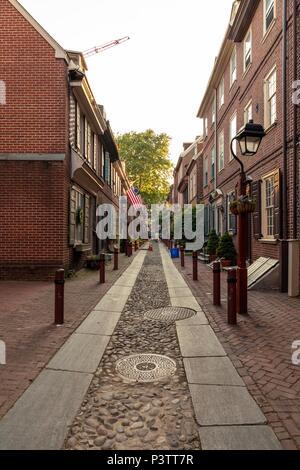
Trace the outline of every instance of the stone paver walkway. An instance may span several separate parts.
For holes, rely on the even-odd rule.
[[[13,408],[0,423],[0,449],[57,449],[63,446],[68,449],[133,450],[254,449],[279,449],[280,445],[271,428],[265,425],[266,419],[260,408],[249,393],[244,383],[208,322],[207,318],[185,281],[175,268],[165,248],[156,245],[153,253],[140,252],[126,272],[103,298]],[[162,379],[150,382],[136,382],[119,374],[119,361],[136,354],[159,355],[169,358],[176,368]],[[169,306],[191,308],[196,314],[189,319],[175,322],[150,320],[145,316],[145,311]],[[138,372],[150,370],[145,358]]]
[[[249,391],[261,408],[269,424],[272,428],[280,441],[284,449],[291,450],[300,449],[300,367],[292,364],[292,343],[300,339],[300,298],[289,298],[284,294],[274,291],[249,291],[249,316],[238,316],[238,326],[234,327],[228,325],[226,311],[227,293],[226,274],[222,273],[222,307],[213,307],[212,302],[212,272],[210,268],[202,263],[198,262],[199,282],[192,282],[192,261],[190,257],[186,257],[184,270],[180,266],[180,260],[174,260],[174,264],[182,275],[200,304],[208,319],[210,324],[236,369],[238,373],[243,379]]]
[[[53,356],[101,298],[116,281],[123,271],[128,267],[132,260],[121,254],[119,258],[120,271],[113,271],[112,263],[106,266],[107,283],[99,286],[99,273],[85,270],[80,271],[74,278],[67,280],[65,287],[65,326],[57,328],[54,324],[54,284],[47,282],[11,282],[0,281],[0,340],[5,341],[7,353],[7,364],[0,367],[0,419],[12,407],[14,403],[24,392]]]

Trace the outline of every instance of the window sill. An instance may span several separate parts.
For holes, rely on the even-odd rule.
[[[74,246],[75,251],[79,253],[83,253],[88,252],[92,250],[91,246],[88,244],[82,244],[84,243],[80,244],[80,243]]]
[[[259,243],[272,245],[276,245],[278,244],[278,240],[276,239],[262,239],[264,238],[260,239],[259,240],[258,239]]]
[[[245,69],[242,77],[243,80],[245,78],[252,66],[252,61],[249,66],[248,66],[246,70]]]
[[[276,22],[276,18],[274,18],[271,23],[267,30],[264,33],[263,39],[262,39],[261,43],[263,44],[266,40],[273,28]]]
[[[278,121],[277,119],[274,123],[266,127],[265,126],[265,131],[267,135],[271,130],[277,126],[278,122]]]

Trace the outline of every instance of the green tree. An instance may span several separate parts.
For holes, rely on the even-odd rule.
[[[132,132],[121,135],[117,135],[117,142],[121,159],[125,161],[127,174],[132,183],[139,188],[144,202],[146,204],[161,203],[165,201],[169,191],[170,181],[172,173],[172,163],[169,156],[169,147],[170,139],[166,133],[156,134],[152,129],[140,133]]]

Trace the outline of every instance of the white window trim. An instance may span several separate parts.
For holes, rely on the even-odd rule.
[[[235,45],[230,59],[230,88],[232,87],[237,80],[237,50]],[[235,57],[235,77],[233,80],[233,75],[234,71],[232,66],[232,62],[234,55]]]
[[[277,101],[278,103],[277,96],[277,86],[278,82],[277,71],[277,67],[276,64],[266,76],[264,80],[264,125],[266,130],[267,130],[276,124],[278,115],[277,112]],[[270,78],[275,72],[276,74],[276,90],[275,94],[276,98],[276,114],[275,121],[271,124],[269,113],[269,106],[268,87],[268,83]]]
[[[246,125],[248,122],[248,118],[246,122],[246,115],[247,113],[248,115],[247,110],[251,107],[252,112],[250,113],[252,114],[251,119],[253,119],[253,102],[251,98],[244,108],[244,124]]]
[[[252,25],[247,32],[244,39],[243,44],[243,68],[245,74],[249,69],[252,63],[253,57],[253,44]],[[250,34],[250,41],[251,45],[250,54],[250,62],[248,66],[246,66],[246,40],[249,34]]]
[[[224,130],[219,133],[218,142],[218,172],[220,173],[225,167],[225,139]],[[221,162],[221,157],[220,146],[221,138],[222,136],[223,144],[223,165],[222,168],[220,164]]]
[[[238,129],[238,124],[237,120],[238,118],[237,109],[232,115],[230,119],[229,130],[229,137],[230,135],[229,144],[229,160],[230,162],[234,159],[231,152],[231,142],[234,136],[235,137],[237,135]],[[232,130],[231,125],[231,124],[235,118],[236,120],[236,125],[235,134],[236,135],[232,136],[231,131]],[[237,154],[237,141],[234,141],[233,145],[234,147],[235,154]]]
[[[218,94],[219,108],[220,110],[225,103],[225,81],[224,76],[223,76],[220,82],[218,89]],[[222,89],[222,93],[221,95],[221,91]]]
[[[214,96],[212,103],[211,109],[212,113],[212,124],[213,126],[216,122],[216,99]]]
[[[263,3],[263,33],[265,37],[272,28],[277,18],[276,11],[277,13],[277,9],[276,0],[273,0],[274,4],[274,17],[268,28],[266,26],[267,13],[266,4],[267,0],[264,0]]]
[[[267,224],[266,203],[266,181],[272,177],[274,177],[278,174],[278,170],[274,170],[274,171],[262,177],[261,206],[261,225],[263,237],[263,240],[273,241],[276,240],[274,235],[267,235]]]

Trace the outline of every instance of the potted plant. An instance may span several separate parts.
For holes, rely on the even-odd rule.
[[[219,243],[219,237],[216,232],[215,230],[212,230],[209,235],[207,246],[207,252],[210,258],[210,262],[212,262],[216,260],[217,256],[217,251]]]
[[[236,200],[232,201],[230,205],[230,209],[232,214],[237,215],[244,213],[251,213],[255,212],[256,206],[256,200],[250,196],[248,195],[243,195],[245,196],[241,196]]]
[[[91,255],[86,258],[86,265],[87,269],[96,270],[100,269],[99,268],[99,263],[100,259],[99,255]]]
[[[221,237],[217,251],[217,255],[221,260],[222,266],[223,268],[228,267],[229,267],[234,264],[235,264],[236,260],[237,253],[234,245],[232,236],[227,232],[225,232],[225,234]]]

